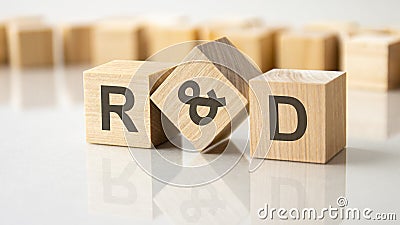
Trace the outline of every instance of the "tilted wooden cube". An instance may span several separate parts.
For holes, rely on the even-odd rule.
[[[345,46],[346,61],[345,62],[345,68],[348,73],[348,79],[349,87],[360,88],[374,90],[379,90],[383,91],[396,88],[400,86],[400,38],[396,36],[386,35],[357,35],[346,41]]]
[[[147,55],[151,60],[156,61],[180,62],[190,52],[192,48],[196,46],[196,42],[193,42],[198,39],[198,31],[196,27],[189,24],[176,22],[178,23],[169,25],[166,24],[150,23],[147,24],[145,29],[146,43],[147,48],[146,51]],[[177,44],[181,44],[179,51],[178,50],[170,52],[168,52],[168,55],[162,54],[155,54],[166,48]],[[190,43],[182,44],[184,42],[188,42]]]
[[[144,47],[143,32],[143,27],[140,21],[129,19],[115,19],[98,22],[93,28],[92,53],[92,61],[94,65],[102,64],[114,60],[139,60],[146,58]]]
[[[53,43],[54,45],[53,34],[53,27],[41,24],[39,25],[17,25],[8,27],[8,44],[9,58],[11,66],[16,67],[29,67],[52,66],[54,62]]]
[[[254,157],[283,160],[319,163],[326,163],[341,150],[346,146],[346,76],[344,72],[299,70],[274,69],[260,76],[250,80],[250,145],[251,153]]]
[[[91,54],[92,42],[91,44],[92,36],[92,24],[67,24],[62,27],[63,41],[64,64],[87,64],[91,62]]]
[[[242,116],[248,102],[248,88],[247,81],[262,73],[225,38],[210,42],[198,46],[192,50],[185,59],[171,74],[152,95],[151,98],[155,104],[192,144],[194,149],[201,151],[226,137],[239,121],[243,120]],[[239,74],[244,76],[240,78]]]
[[[86,122],[86,139],[90,143],[149,148],[153,145],[157,145],[167,141],[162,129],[160,111],[150,101],[150,95],[172,70],[172,64],[166,63],[122,60],[116,60],[99,66],[84,72],[84,98]]]
[[[338,70],[338,41],[336,35],[332,33],[320,32],[287,32],[280,35],[278,39],[277,50],[278,57],[277,58],[277,67],[285,69],[295,69],[318,70]]]
[[[235,46],[246,54],[259,66],[261,70],[265,72],[275,67],[275,50],[276,37],[278,33],[283,30],[283,28],[273,27],[258,26],[258,27],[243,28],[229,29],[211,30],[210,33],[211,38],[214,39],[219,38],[223,36],[227,36],[232,42]]]
[[[0,22],[0,64],[2,64],[6,62],[7,58],[7,51],[6,34],[6,26],[5,24]]]

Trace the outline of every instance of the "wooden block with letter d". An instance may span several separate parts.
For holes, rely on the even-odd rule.
[[[91,62],[91,54],[92,42],[91,44],[92,36],[92,26],[89,24],[69,24],[62,27],[63,40],[64,56],[64,60],[65,64],[86,64]]]
[[[8,27],[8,44],[9,58],[11,66],[16,67],[29,67],[48,66],[52,66],[54,62],[53,45],[53,28],[47,25],[42,24],[38,25],[13,25]]]
[[[338,66],[338,38],[334,33],[324,32],[287,32],[280,35],[277,42],[277,67],[285,69],[294,69],[317,70],[337,70]]]
[[[318,163],[326,163],[346,146],[346,76],[345,72],[300,70],[274,69],[260,76],[250,80],[250,146],[252,157]]]
[[[252,78],[261,74],[261,71],[225,38],[209,42],[196,46],[168,77],[152,95],[151,98],[155,104],[167,117],[191,144],[193,149],[201,151],[205,150],[222,140],[236,127],[236,124],[243,120],[243,116],[247,106],[248,88],[247,81]]]
[[[86,122],[86,137],[88,142],[100,144],[137,147],[149,148],[153,145],[157,145],[167,141],[161,126],[160,117],[160,112],[150,101],[150,95],[173,69],[172,65],[167,63],[121,60],[116,60],[93,68],[84,72],[84,98]]]
[[[346,57],[345,64],[345,68],[348,73],[348,77],[349,87],[353,88],[353,87],[357,88],[384,91],[400,87],[400,37],[389,35],[355,35],[345,42],[345,51]]]

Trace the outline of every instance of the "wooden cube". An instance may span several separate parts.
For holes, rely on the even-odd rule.
[[[0,64],[2,64],[6,62],[7,58],[7,50],[6,33],[6,27],[4,23],[0,23]]]
[[[361,88],[375,90],[379,90],[383,91],[396,88],[400,86],[400,64],[398,63],[400,59],[400,38],[396,36],[386,35],[357,35],[347,41],[345,47],[346,60],[345,64],[345,68],[348,73],[348,79],[349,87]]]
[[[199,29],[199,36],[200,40],[213,40],[215,39],[212,34],[212,32],[229,29],[247,29],[259,27],[263,26],[264,23],[262,19],[256,17],[234,18],[227,18],[223,17],[225,18],[216,18],[204,21],[203,21],[198,25]]]
[[[64,63],[68,65],[69,64],[87,64],[91,62],[91,54],[92,26],[89,24],[69,24],[62,27],[63,39],[63,43]]]
[[[400,26],[390,26],[386,28],[389,34],[392,35],[399,36],[400,38]]]
[[[251,153],[254,157],[283,160],[319,163],[325,163],[346,146],[346,76],[344,72],[293,70],[275,69],[249,81],[251,89],[250,96],[250,143]],[[270,88],[269,93],[268,84]]]
[[[94,27],[92,45],[92,61],[94,65],[102,64],[114,60],[132,60],[145,59],[146,55],[145,54],[143,35],[143,28],[141,23],[135,20],[128,19],[124,20],[114,19],[116,20],[108,20],[97,23]]]
[[[212,39],[216,39],[225,36],[227,36],[237,48],[244,52],[247,55],[260,67],[261,71],[265,72],[273,68],[275,64],[275,41],[277,34],[284,28],[269,28],[260,26],[260,27],[245,28],[239,29],[227,29],[213,30],[209,33]]]
[[[332,33],[318,32],[288,32],[280,35],[277,46],[278,55],[277,60],[277,67],[285,69],[295,69],[318,70],[338,70],[338,41],[336,35]]]
[[[49,26],[45,25],[17,25],[13,26],[8,26],[8,42],[9,58],[11,66],[16,67],[29,67],[52,66],[54,62],[53,44],[53,28]]]
[[[6,63],[9,61],[8,40],[8,30],[13,26],[19,26],[23,25],[26,26],[30,25],[31,26],[35,26],[44,24],[43,22],[43,18],[40,16],[35,15],[31,15],[29,16],[21,16],[13,17],[5,19],[2,21],[0,21],[0,64]]]
[[[226,137],[236,126],[236,122],[243,120],[243,112],[246,108],[247,104],[248,88],[246,81],[262,73],[225,38],[219,40],[207,43],[197,46],[160,86],[152,95],[151,98],[155,104],[179,130],[187,140],[192,143],[194,149],[201,151]],[[238,77],[240,73],[244,77]]]
[[[319,21],[321,22],[316,22],[310,23],[305,25],[304,28],[306,31],[317,32],[326,32],[345,33],[351,35],[351,34],[355,34],[359,29],[359,24],[355,22],[349,21]]]
[[[157,61],[178,62],[182,61],[185,56],[196,46],[196,42],[185,44],[177,51],[173,51],[168,53],[168,55],[157,55],[156,53],[170,46],[183,43],[184,42],[193,41],[198,39],[198,31],[196,27],[184,23],[182,24],[179,23],[170,25],[165,25],[154,23],[148,23],[145,30],[147,47],[146,52],[148,57],[153,61]]]
[[[338,64],[339,70],[343,71],[345,70],[344,65],[346,56],[344,53],[344,45],[346,40],[351,36],[356,34],[361,31],[360,30],[358,23],[349,21],[327,21],[323,22],[316,22],[308,24],[304,26],[304,30],[312,32],[331,32],[337,35],[338,39],[338,55],[339,59]]]
[[[86,121],[86,139],[90,143],[149,148],[153,145],[157,145],[166,141],[160,120],[161,119],[160,112],[154,105],[150,103],[150,95],[170,72],[171,64],[167,63],[146,62],[140,61],[117,60],[99,66],[84,72],[84,98]]]

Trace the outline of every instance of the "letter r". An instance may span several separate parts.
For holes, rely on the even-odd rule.
[[[127,88],[123,87],[115,86],[107,86],[101,85],[101,99],[102,121],[102,130],[110,130],[110,113],[113,112],[117,114],[121,119],[129,132],[138,132],[138,131],[132,120],[130,118],[125,112],[133,108],[134,104],[134,96],[131,90]],[[124,105],[110,105],[110,94],[119,94],[124,96],[126,100]]]

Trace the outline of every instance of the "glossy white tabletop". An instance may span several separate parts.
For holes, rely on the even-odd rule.
[[[379,93],[349,90],[348,111],[348,147],[326,165],[266,160],[255,172],[249,173],[248,157],[244,157],[227,175],[210,184],[193,188],[183,188],[167,185],[152,178],[138,167],[127,148],[86,144],[85,137],[82,80],[83,67],[28,71],[15,71],[4,67],[0,69],[0,118],[1,124],[0,147],[0,224],[59,224],[119,224],[267,224],[294,223],[311,224],[310,221],[284,221],[280,220],[266,221],[259,219],[257,215],[258,210],[267,204],[271,207],[298,208],[311,207],[318,208],[337,206],[336,199],[345,195],[349,207],[370,208],[377,212],[393,212],[400,216],[400,92]],[[311,222],[323,224],[376,224],[378,221],[331,220]],[[185,160],[180,149],[164,148],[173,156]],[[397,223],[392,221],[386,221],[387,225]],[[207,157],[199,154],[200,159]]]

